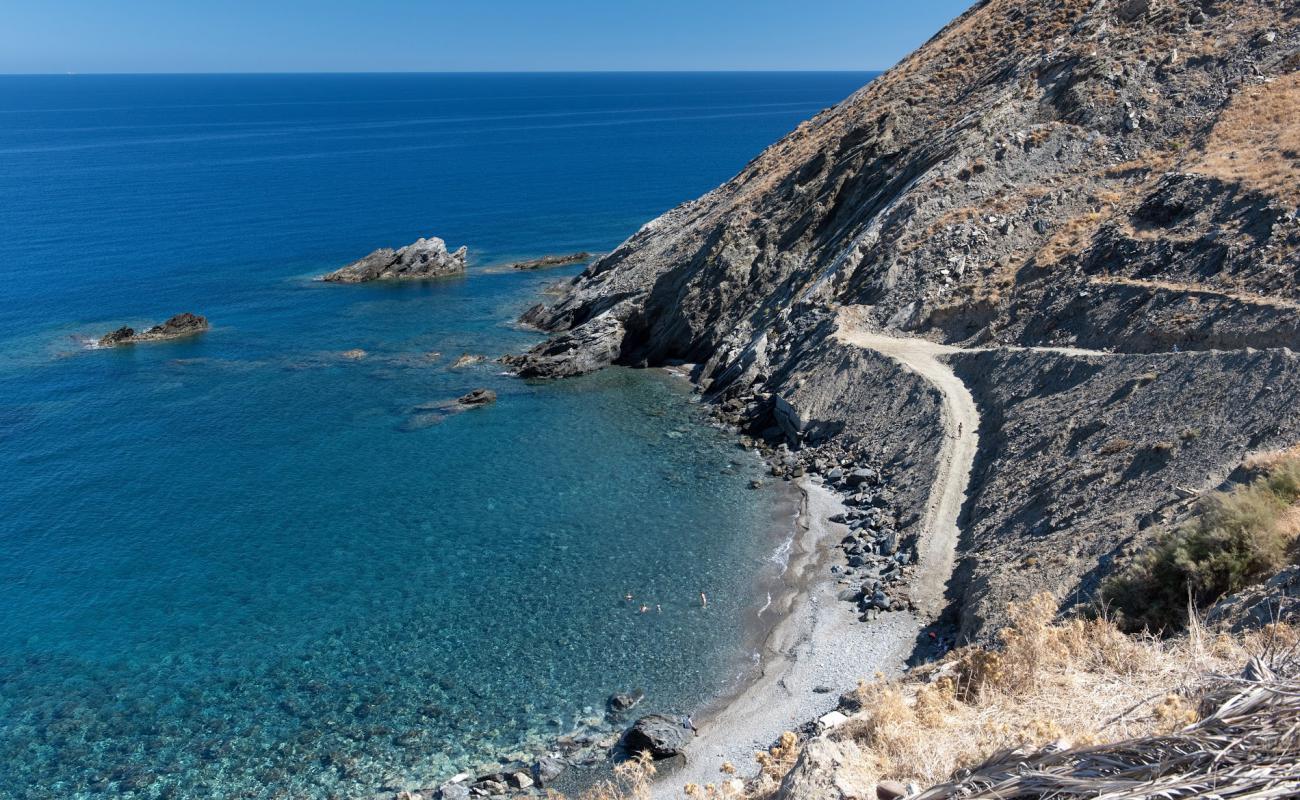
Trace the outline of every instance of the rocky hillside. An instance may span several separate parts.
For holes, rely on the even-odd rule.
[[[560,377],[614,364],[653,365],[676,359],[699,364],[695,378],[712,398],[742,408],[752,432],[773,432],[778,408],[799,422],[781,429],[793,448],[853,447],[923,475],[937,446],[936,405],[902,366],[836,336],[846,318],[865,330],[953,345],[948,362],[970,388],[980,409],[979,439],[950,597],[967,636],[986,635],[1007,600],[1038,584],[1069,600],[1087,597],[1113,560],[1194,495],[1221,482],[1248,451],[1288,446],[1300,439],[1300,360],[1291,353],[1300,338],[1300,1],[1280,0],[989,0],[977,4],[892,70],[766,150],[727,184],[648,223],[618,249],[592,264],[552,306],[531,309],[525,319],[557,335],[515,363],[524,376]],[[890,388],[923,400],[903,402]]]

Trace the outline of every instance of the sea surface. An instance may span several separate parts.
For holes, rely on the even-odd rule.
[[[550,285],[582,267],[522,273],[492,268],[514,258],[613,247],[651,217],[728,179],[765,145],[866,82],[864,74],[659,74],[0,77],[0,798],[364,798],[381,789],[431,786],[460,770],[538,754],[555,737],[595,724],[611,691],[644,688],[645,710],[688,711],[729,688],[750,662],[760,585],[790,524],[780,491],[749,489],[762,465],[706,419],[682,380],[659,371],[612,369],[583,379],[535,384],[508,377],[492,359],[540,340],[512,321]],[[471,248],[470,275],[438,282],[334,286],[311,278],[374,250],[431,235]],[[86,342],[125,323],[142,327],[184,310],[209,316],[211,331],[185,340],[96,351]],[[479,386],[497,391],[496,405],[444,417],[427,410]],[[472,367],[451,368],[463,352],[488,357]]]

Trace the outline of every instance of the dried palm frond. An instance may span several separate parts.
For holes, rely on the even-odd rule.
[[[1300,671],[1293,656],[1270,665],[1255,658],[1240,677],[1220,679],[1221,687],[1208,695],[1213,707],[1203,719],[1173,734],[1136,738],[1108,744],[1070,749],[1048,749],[1030,753],[1016,750],[1000,752],[977,767],[959,773],[955,780],[931,787],[913,800],[1044,798],[1086,798],[1104,800],[1168,799],[1205,796],[1237,800],[1257,800],[1300,796]]]

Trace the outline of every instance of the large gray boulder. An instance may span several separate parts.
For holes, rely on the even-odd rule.
[[[783,779],[775,795],[775,800],[857,800],[873,797],[876,776],[867,766],[868,760],[853,741],[834,741],[824,738],[814,738],[806,744],[794,766]]]
[[[462,274],[466,271],[467,247],[463,246],[454,252],[449,252],[445,242],[440,237],[422,238],[411,244],[396,250],[389,248],[378,249],[361,259],[321,277],[325,282],[354,283],[393,279],[414,280],[435,278]]]
[[[694,737],[695,731],[687,719],[660,714],[650,714],[639,719],[624,735],[622,745],[628,753],[638,754],[647,750],[654,759],[669,758],[683,753],[684,749]]]

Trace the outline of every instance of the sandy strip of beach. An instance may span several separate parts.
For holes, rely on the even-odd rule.
[[[799,481],[802,499],[792,553],[784,580],[786,591],[774,601],[785,613],[763,643],[759,673],[751,683],[695,720],[700,733],[688,748],[686,765],[662,773],[653,786],[656,799],[679,798],[686,783],[716,783],[724,778],[719,769],[729,761],[743,778],[758,774],[754,754],[769,747],[785,730],[793,730],[835,708],[839,695],[879,672],[889,675],[900,673],[922,625],[915,615],[905,612],[888,613],[869,623],[860,622],[854,604],[836,599],[840,588],[830,570],[840,540],[848,533],[847,527],[827,520],[843,508],[834,492],[805,477]],[[829,687],[830,693],[815,693],[814,687]]]

